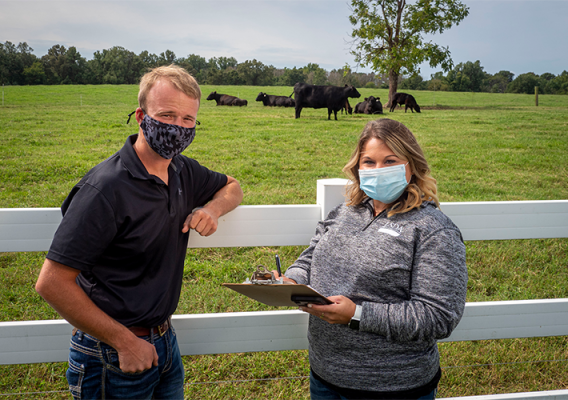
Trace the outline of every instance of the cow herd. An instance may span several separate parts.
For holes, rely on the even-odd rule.
[[[295,83],[293,93],[289,96],[278,96],[260,92],[255,100],[261,102],[264,106],[295,107],[295,119],[299,119],[303,108],[327,108],[329,121],[333,112],[335,120],[337,120],[337,112],[344,110],[349,113],[374,114],[383,114],[383,107],[379,97],[369,96],[362,102],[357,103],[353,111],[347,98],[360,98],[360,94],[354,86],[347,85],[343,87],[314,85],[303,83]],[[394,111],[397,105],[405,105],[405,112],[410,108],[412,112],[420,112],[420,108],[412,95],[404,93],[396,93],[391,103],[390,112]],[[215,91],[208,95],[207,100],[215,100],[218,106],[247,106],[247,100],[224,94],[220,94]]]

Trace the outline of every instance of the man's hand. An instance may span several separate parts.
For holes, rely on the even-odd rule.
[[[202,208],[193,211],[186,219],[182,228],[182,232],[185,233],[194,228],[201,236],[209,236],[217,230],[218,223],[218,219],[238,206],[243,199],[243,193],[237,180],[227,175],[227,184],[219,190],[213,197],[211,201]]]
[[[158,357],[155,347],[151,344],[135,336],[132,332],[98,308],[77,284],[75,280],[80,271],[46,258],[36,284],[36,290],[55,310],[73,326],[95,337],[101,341],[108,344],[117,350],[121,369],[127,373],[140,372],[150,368],[154,365],[158,366]]]
[[[121,370],[125,373],[138,373],[149,369],[153,366],[158,366],[158,356],[154,346],[146,341],[133,335],[134,339],[130,338],[130,342],[128,343],[128,347],[117,349],[119,360]]]
[[[209,236],[214,233],[217,229],[218,223],[218,219],[208,210],[204,208],[196,210],[188,215],[183,225],[182,232],[185,233],[189,231],[189,229],[193,229],[197,232],[202,236]]]

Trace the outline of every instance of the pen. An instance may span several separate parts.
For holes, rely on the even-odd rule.
[[[281,265],[279,256],[276,254],[275,258],[276,260],[277,271],[280,277],[282,275],[281,270]]]

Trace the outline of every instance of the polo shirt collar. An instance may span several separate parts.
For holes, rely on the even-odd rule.
[[[138,134],[133,134],[128,137],[123,147],[119,151],[119,155],[124,165],[133,177],[138,179],[147,180],[153,179],[148,173],[133,147],[138,137]],[[169,167],[177,174],[179,175],[183,167],[182,162],[179,158],[181,156],[175,155]]]

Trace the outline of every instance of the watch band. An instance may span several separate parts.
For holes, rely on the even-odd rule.
[[[359,330],[360,322],[362,311],[362,306],[360,305],[356,305],[356,309],[355,312],[348,325],[349,328],[355,330]]]

